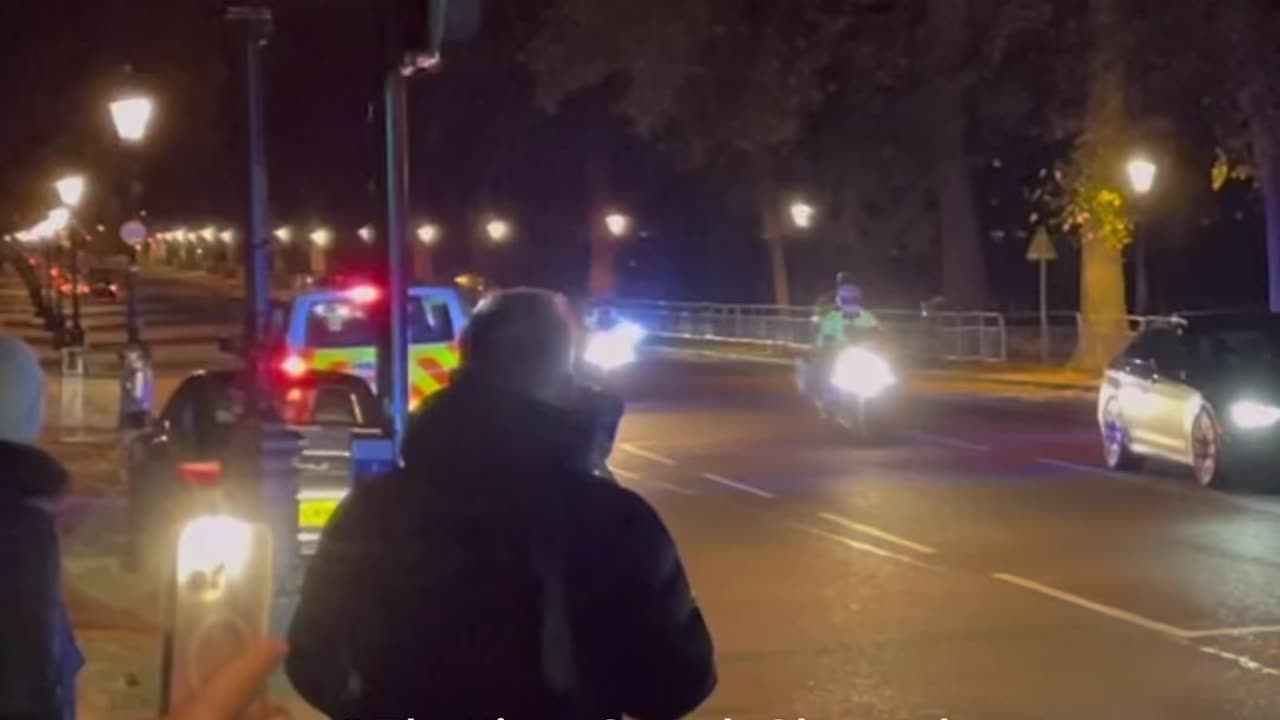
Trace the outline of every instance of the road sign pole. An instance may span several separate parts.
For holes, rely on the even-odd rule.
[[[1050,355],[1049,330],[1047,303],[1048,263],[1057,259],[1056,249],[1048,233],[1044,228],[1040,227],[1034,233],[1026,253],[1026,260],[1037,263],[1039,267],[1039,314],[1040,336],[1040,362],[1048,364]]]
[[[1049,358],[1049,336],[1047,302],[1048,259],[1040,259],[1039,264],[1039,313],[1040,335],[1040,356],[1042,364],[1048,364]]]

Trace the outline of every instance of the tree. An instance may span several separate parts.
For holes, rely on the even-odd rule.
[[[548,11],[543,29],[530,47],[530,62],[543,104],[553,108],[577,92],[600,86],[615,76],[625,78],[614,106],[643,135],[677,152],[691,168],[713,164],[734,168],[758,210],[761,234],[769,250],[775,301],[783,305],[791,301],[785,255],[785,190],[779,179],[788,175],[791,157],[811,116],[832,93],[823,76],[858,15],[873,2],[841,7],[819,0],[796,0],[786,3],[764,3],[747,0],[690,0],[686,2],[606,4],[584,0],[558,0]]]
[[[531,50],[531,66],[545,102],[553,107],[567,96],[619,76],[626,80],[616,106],[642,134],[675,148],[692,166],[729,165],[748,182],[770,258],[776,301],[785,302],[790,296],[784,240],[787,226],[783,199],[787,176],[823,174],[822,163],[858,164],[861,155],[878,151],[856,133],[864,118],[908,114],[919,131],[909,142],[911,151],[931,159],[925,176],[937,209],[944,292],[957,307],[981,307],[985,300],[985,268],[971,170],[975,92],[1028,33],[1048,25],[1052,0],[921,0],[899,3],[871,0],[851,4],[805,0],[783,3],[695,0],[683,3],[633,3],[621,8],[580,0],[557,0]],[[817,115],[842,113],[844,152],[823,156],[799,173],[796,160]]]

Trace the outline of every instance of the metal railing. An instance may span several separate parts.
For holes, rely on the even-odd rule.
[[[1080,337],[1084,320],[1078,312],[1052,312],[1043,331],[1038,313],[961,312],[928,310],[872,309],[898,350],[923,361],[972,362],[1022,362],[1062,364],[1071,358]],[[821,307],[623,300],[607,303],[617,313],[644,326],[651,335],[698,342],[743,344],[790,351],[805,351],[816,338]],[[1130,336],[1159,317],[1128,315],[1124,320]]]
[[[609,308],[646,328],[651,335],[697,341],[759,345],[798,351],[808,349],[816,338],[821,309],[816,307],[650,301],[631,301],[609,302]],[[923,358],[956,361],[1002,362],[1008,359],[1007,335],[1003,315],[993,312],[969,312],[872,309],[883,328],[902,352]]]

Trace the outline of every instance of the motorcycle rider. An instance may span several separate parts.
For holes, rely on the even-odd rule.
[[[834,306],[824,313],[820,320],[818,337],[816,345],[820,347],[833,343],[841,344],[847,339],[847,329],[879,329],[880,323],[872,312],[864,307],[861,289],[850,280],[849,273],[842,272],[837,277],[837,288]]]
[[[837,275],[837,289],[835,295],[835,305],[820,315],[817,335],[813,350],[802,363],[803,384],[806,394],[812,397],[822,388],[836,354],[846,343],[851,330],[861,331],[878,330],[881,325],[873,313],[864,307],[861,289],[851,281],[850,273],[842,272]]]

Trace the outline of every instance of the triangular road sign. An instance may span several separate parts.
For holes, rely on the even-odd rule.
[[[1058,255],[1055,247],[1047,231],[1042,226],[1035,231],[1026,253],[1026,257],[1028,261],[1036,262],[1041,261],[1053,261],[1057,259]]]

